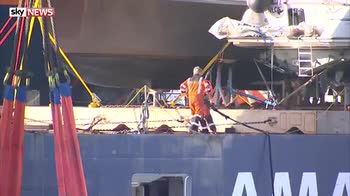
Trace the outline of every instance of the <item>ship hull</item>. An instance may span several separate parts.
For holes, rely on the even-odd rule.
[[[178,186],[194,196],[220,196],[243,195],[244,190],[253,195],[272,195],[272,189],[277,193],[282,189],[293,194],[309,189],[309,194],[330,195],[343,195],[343,192],[349,192],[348,188],[343,188],[349,183],[350,163],[349,151],[350,147],[350,137],[346,135],[239,135],[232,134],[221,135],[161,135],[148,134],[144,135],[79,135],[83,163],[89,195],[134,195],[133,190],[141,180],[140,175],[151,174],[178,178],[184,178],[188,188],[160,180],[157,185],[148,181],[147,195],[170,195],[183,196],[183,192],[170,191],[171,186]],[[53,136],[52,134],[38,134],[26,133],[25,141],[24,171],[22,189],[22,196],[43,195],[57,196],[57,190],[55,170]],[[272,178],[276,179],[274,184]]]
[[[68,54],[79,71],[88,83],[105,87],[119,87],[136,88],[146,84],[155,88],[178,88],[178,84],[190,75],[194,66],[205,66],[209,61],[220,49],[224,43],[219,41],[208,32],[209,27],[222,17],[227,16],[239,19],[247,7],[244,1],[233,4],[229,4],[175,1],[165,0],[148,0],[141,3],[135,0],[127,1],[123,0],[102,2],[92,0],[84,1],[80,0],[72,2],[66,0],[56,2],[56,23],[58,38],[62,47]],[[239,57],[251,58],[242,53]]]
[[[219,41],[207,31],[219,19],[225,16],[240,19],[247,7],[245,1],[238,1],[233,4],[210,3],[161,0],[148,0],[141,3],[135,0],[99,1],[90,0],[86,1],[80,0],[71,1],[66,0],[52,2],[55,9],[55,25],[59,44],[71,60],[86,82],[98,86],[109,87],[136,88],[146,84],[156,88],[178,88],[178,84],[189,76],[193,67],[198,66],[204,67],[223,45],[225,41]],[[33,35],[34,37],[32,44],[33,51],[41,51],[41,38],[35,35],[40,34],[39,27],[36,23]],[[235,58],[244,60],[253,57],[249,54],[235,48]],[[31,57],[36,60],[32,64],[36,66],[43,64],[40,52],[31,52]],[[0,21],[5,22],[8,16],[6,12],[10,5],[1,5]],[[11,39],[6,43],[7,47],[3,53],[11,53],[13,41]],[[8,64],[10,55],[3,56],[4,64]]]

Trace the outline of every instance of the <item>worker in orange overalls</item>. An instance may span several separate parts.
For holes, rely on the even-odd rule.
[[[193,76],[189,78],[180,85],[180,90],[188,99],[192,117],[191,116],[190,122],[191,126],[190,127],[190,133],[194,132],[198,132],[198,129],[201,128],[205,130],[208,126],[211,132],[216,133],[216,127],[214,123],[211,115],[209,106],[210,102],[210,97],[213,93],[213,88],[209,80],[203,79],[202,74],[202,69],[198,66],[193,69]]]

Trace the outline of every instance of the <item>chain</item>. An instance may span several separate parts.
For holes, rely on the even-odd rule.
[[[141,105],[102,105],[101,108],[137,108],[141,107]]]
[[[128,121],[108,122],[104,122],[105,118],[100,117],[96,117],[89,123],[87,123],[75,124],[79,126],[83,126],[90,125],[90,127],[86,129],[84,129],[77,127],[78,130],[91,131],[105,132],[107,133],[109,131],[114,133],[118,132],[119,133],[122,131],[113,131],[113,129],[107,129],[109,130],[103,129],[93,129],[93,127],[99,124],[102,125],[110,125],[131,124],[137,124],[140,122],[136,121]],[[150,123],[154,123],[173,122],[184,123],[188,122],[188,121],[181,119],[168,119],[164,120],[151,120],[146,122]],[[52,120],[39,120],[28,118],[24,119],[30,122],[36,122],[48,125],[52,124]],[[269,120],[260,121],[244,122],[244,124],[263,124],[267,123],[271,121],[271,119],[267,119]],[[234,123],[227,123],[217,124],[215,125],[219,127],[223,126],[227,126],[242,125],[241,123],[237,123],[233,122]],[[186,128],[189,126],[187,125],[180,125],[176,126],[169,126],[169,128]],[[147,127],[150,129],[155,129],[159,127],[157,127]],[[77,120],[92,120],[90,119],[74,119]]]
[[[92,132],[102,132],[108,134],[110,133],[115,134],[119,134],[121,132],[125,133],[125,131],[113,131],[113,129],[93,129]],[[263,121],[245,122],[243,123],[246,124],[265,124],[271,121],[270,119]],[[220,124],[215,124],[217,127],[226,126],[243,125],[240,123],[224,123]],[[186,128],[189,126],[185,125],[180,125],[176,126],[168,126],[168,128]],[[147,127],[150,129],[156,129],[160,127],[158,127]],[[128,132],[130,132],[129,130]]]
[[[52,124],[52,120],[38,120],[36,119],[26,118],[24,119],[28,122],[34,122],[43,124],[48,125]],[[92,123],[77,123],[76,125],[85,126],[85,125],[89,125]],[[91,120],[90,118],[88,119],[75,119],[75,121],[82,120]]]
[[[140,122],[138,121],[125,121],[107,122],[102,122],[101,120],[100,124],[108,125],[121,124],[136,124]],[[148,123],[165,122],[179,122],[181,123],[185,121],[183,120],[174,119],[170,120],[170,119],[168,120],[153,120],[147,121]],[[44,124],[51,124],[52,120],[40,120],[28,118],[26,118],[24,119],[30,122],[36,122]],[[82,123],[80,124],[76,124],[79,125],[88,125],[92,123]],[[83,120],[91,120],[90,118],[88,119],[75,119],[76,121]],[[96,117],[92,119],[96,119]],[[100,119],[104,120],[103,118]]]

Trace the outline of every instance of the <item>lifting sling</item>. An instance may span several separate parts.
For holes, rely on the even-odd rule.
[[[2,178],[0,181],[0,195],[5,196],[9,195],[14,196],[20,196],[23,168],[24,121],[25,108],[26,102],[26,89],[29,84],[29,74],[26,74],[23,70],[28,55],[26,55],[30,42],[34,22],[34,18],[19,17],[0,41],[0,46],[16,26],[14,49],[12,55],[10,67],[4,79],[4,87],[5,85],[2,113],[0,121],[0,171]],[[54,132],[55,154],[58,189],[59,196],[87,196],[87,191],[83,167],[80,152],[80,148],[75,124],[71,94],[69,84],[70,80],[67,70],[59,60],[58,55],[58,44],[51,44],[49,37],[49,31],[52,35],[52,39],[55,40],[53,21],[40,18],[39,22],[42,34],[44,54],[44,66],[48,77]],[[38,0],[32,5],[32,0],[21,0],[18,7],[33,7],[42,6]],[[9,18],[1,29],[1,34],[10,22]],[[48,0],[45,6],[52,6]]]
[[[49,31],[55,40],[55,28],[52,20],[42,20],[40,24],[43,34],[43,45],[46,51],[44,53],[44,62],[47,67],[47,73],[50,91],[50,99],[54,132],[55,155],[57,180],[58,184],[58,190],[59,196],[65,196],[69,195],[76,196],[87,196],[87,191],[83,167],[80,152],[80,148],[76,128],[71,95],[69,84],[70,82],[69,76],[65,66],[59,61],[58,53],[59,47],[56,39],[56,44],[51,44],[49,37]],[[50,6],[50,0],[48,0],[45,6]]]
[[[24,124],[24,116],[26,101],[26,90],[27,76],[23,71],[23,66],[19,67],[20,59],[25,59],[27,44],[23,48],[28,32],[28,25],[29,18],[17,18],[17,26],[14,45],[16,46],[12,54],[10,67],[4,79],[4,84],[5,88],[4,93],[2,113],[0,123],[0,172],[3,177],[0,181],[0,195],[20,196],[21,194],[23,163]],[[27,6],[29,2],[25,0],[20,1],[20,5]]]

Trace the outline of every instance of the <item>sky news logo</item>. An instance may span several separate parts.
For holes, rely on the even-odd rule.
[[[54,16],[54,8],[28,8],[16,7],[12,7],[10,8],[9,9],[9,16],[12,17],[50,17]]]

